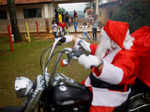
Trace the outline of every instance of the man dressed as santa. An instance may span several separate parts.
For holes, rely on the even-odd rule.
[[[85,86],[89,87],[93,94],[92,102],[91,103],[90,112],[111,112],[117,107],[124,103],[127,100],[131,90],[129,86],[133,84],[136,78],[136,72],[138,68],[138,59],[135,53],[136,52],[129,52],[129,51],[133,44],[134,38],[133,39],[129,33],[128,27],[129,27],[128,23],[116,21],[113,21],[109,20],[103,28],[101,32],[101,39],[99,45],[94,44],[90,44],[80,39],[74,38],[67,38],[69,42],[71,40],[75,41],[75,47],[77,47],[79,42],[87,51],[88,51],[92,54],[90,55],[86,55],[82,54],[78,59],[79,64],[83,65],[86,69],[91,69],[91,73],[88,77],[87,79],[82,82]]]

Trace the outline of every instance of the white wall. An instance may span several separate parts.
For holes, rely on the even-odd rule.
[[[16,13],[18,21],[18,25],[21,32],[24,32],[25,30],[24,23],[27,22],[28,22],[30,29],[31,32],[35,32],[35,21],[36,19],[39,23],[39,31],[45,31],[45,18],[49,18],[48,19],[51,24],[52,19],[55,15],[55,4],[51,3],[47,3],[49,4],[43,4],[27,5],[17,6],[16,9]],[[40,18],[34,18],[24,19],[24,11],[23,13],[24,8],[41,8],[42,10],[42,17]],[[9,22],[9,15],[7,12],[8,18],[8,20],[0,20],[0,33],[7,33],[7,26]]]

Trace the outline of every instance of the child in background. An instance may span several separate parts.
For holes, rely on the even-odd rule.
[[[53,34],[55,37],[56,39],[57,37],[57,25],[55,20],[53,20],[52,23],[52,28]]]
[[[70,31],[68,26],[67,24],[65,29],[66,35],[69,35]]]
[[[97,30],[99,23],[97,14],[94,18],[93,24],[92,25],[92,29],[93,41],[97,41]]]
[[[90,40],[91,40],[88,33],[88,26],[86,22],[85,21],[81,27],[83,33],[82,34],[82,38],[85,39],[86,37]]]
[[[74,26],[75,32],[77,32],[78,24],[78,23],[77,19],[74,19]]]
[[[67,24],[63,21],[63,22],[58,24],[59,27],[61,27],[62,32],[65,32],[65,28]]]

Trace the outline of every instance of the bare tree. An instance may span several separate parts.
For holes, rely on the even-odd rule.
[[[16,12],[16,8],[14,0],[7,0],[8,8],[10,19],[11,26],[12,30],[13,35],[14,33],[14,38],[15,42],[18,42],[22,40],[21,38],[21,34],[20,34],[17,22]]]

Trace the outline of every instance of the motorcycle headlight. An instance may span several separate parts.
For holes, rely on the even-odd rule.
[[[16,77],[15,84],[15,90],[18,97],[23,97],[29,95],[32,91],[33,83],[29,78],[23,77]]]

